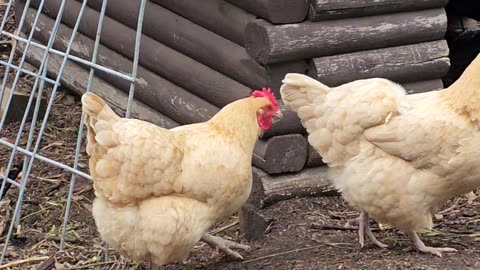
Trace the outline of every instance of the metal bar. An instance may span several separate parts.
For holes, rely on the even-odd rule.
[[[17,151],[30,157],[34,156],[33,157],[39,160],[58,167],[65,170],[76,174],[89,180],[92,180],[91,176],[83,172],[73,168],[64,164],[38,154],[33,154],[33,152],[29,151],[21,147],[17,147]],[[11,143],[2,139],[0,139],[0,144],[2,144],[8,147],[13,148],[14,144]]]
[[[129,81],[131,82],[136,81],[136,78],[124,73],[119,72],[108,68],[101,65],[91,63],[91,62],[79,57],[72,55],[67,55],[68,59],[94,68],[105,72]],[[3,31],[2,30],[2,34],[3,34],[10,37],[22,42],[26,43],[29,41],[28,40],[16,35]],[[37,42],[31,40],[30,44],[35,46],[36,47],[46,50],[47,48],[46,46]],[[65,57],[66,55],[64,52],[51,48],[48,51],[55,54]]]
[[[139,55],[141,39],[143,23],[144,15],[145,10],[146,0],[142,0],[140,7],[139,14],[138,22],[137,24],[136,39],[134,56],[133,63],[132,73],[132,77],[135,78],[137,77],[138,64],[139,60]],[[128,99],[126,111],[126,118],[129,118],[131,112],[132,102],[134,97],[135,83],[136,82],[131,82]]]
[[[47,123],[47,120],[51,110],[58,86],[59,85],[54,85],[48,105],[45,114],[38,136],[38,138],[35,144],[29,164],[21,186],[12,220],[15,220],[23,201],[23,196],[25,191],[26,185],[27,180],[31,171],[35,159],[34,157],[37,153],[40,145],[41,139]],[[84,0],[81,8],[74,28],[66,50],[66,55],[69,55],[74,39],[78,30],[79,25],[86,5],[86,0]],[[12,222],[9,227],[8,233],[5,242],[3,251],[0,258],[0,264],[3,263],[4,258],[8,247],[9,241],[13,231],[14,226],[14,222]],[[64,9],[66,0],[63,0],[60,9],[59,14],[55,23],[54,29],[51,36],[49,42],[49,46],[51,40],[53,44],[53,40],[57,30],[60,23],[60,19]],[[57,82],[59,82],[65,67],[68,57],[64,57],[58,73]],[[27,42],[27,48],[29,45]],[[38,11],[37,15],[40,13]]]
[[[71,204],[73,195],[74,188],[76,180],[76,175],[72,174],[70,183],[65,212],[60,241],[60,251],[64,251],[65,238],[67,230],[67,226],[70,215]],[[100,39],[108,0],[104,0],[102,3],[97,29],[91,63],[96,65],[98,51],[100,43]],[[74,169],[77,169],[80,155],[82,138],[84,129],[84,121],[85,115],[82,113],[76,145],[75,154],[75,158],[73,166]],[[86,92],[91,92],[95,69],[91,68],[90,71],[87,85]]]
[[[8,109],[9,109],[13,94],[19,80],[20,72],[17,72],[11,87],[12,91],[9,93],[5,108],[6,108],[2,117],[0,121],[0,130],[2,130],[4,123],[6,119]],[[25,61],[28,50],[29,49],[31,40],[32,40],[34,31],[29,34],[28,41],[24,49],[24,53],[22,56],[18,65],[19,69],[21,69]],[[41,0],[38,11],[32,24],[32,29],[34,29],[38,23],[45,0]],[[7,80],[8,74],[4,74],[6,75],[3,81],[2,90],[6,87]],[[13,60],[13,55],[12,53],[9,61],[10,65]],[[29,4],[30,0],[27,0],[27,4]],[[26,14],[24,8],[24,13],[22,17]],[[54,36],[54,32],[52,32],[52,36]],[[26,4],[26,10],[28,7]],[[3,96],[3,90],[1,95]]]
[[[35,78],[39,78],[43,80],[52,84],[53,84],[57,83],[53,80],[47,77],[41,76],[43,75],[38,75],[38,74],[22,68],[20,68],[12,64],[10,64],[4,61],[0,60],[0,64],[14,69],[16,70],[20,70],[22,72]],[[0,102],[1,104],[1,100],[0,98]]]

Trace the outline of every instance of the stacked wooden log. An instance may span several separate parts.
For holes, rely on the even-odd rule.
[[[141,40],[138,74],[133,111],[135,117],[151,121],[168,128],[181,124],[187,124],[208,120],[223,106],[235,100],[249,95],[252,89],[271,87],[278,97],[282,78],[289,72],[308,74],[331,86],[336,86],[352,80],[374,77],[384,77],[402,84],[411,92],[427,91],[444,87],[440,79],[449,69],[448,47],[444,39],[447,21],[443,7],[448,0],[360,0],[356,1],[334,0],[147,0]],[[308,145],[305,132],[296,114],[281,106],[285,117],[265,133],[255,147],[252,161],[254,168],[254,191],[242,214],[245,233],[253,238],[263,234],[257,232],[263,226],[247,226],[258,221],[257,209],[287,198],[328,194],[333,192],[327,180],[326,169],[317,153]],[[123,73],[131,73],[140,1],[118,0],[108,2],[96,63]],[[89,0],[78,28],[79,32],[72,47],[71,54],[86,59],[92,59],[102,0]],[[94,91],[106,98],[120,111],[126,105],[129,82],[102,71],[95,71]],[[53,48],[65,51],[83,1],[67,1]],[[33,36],[36,41],[47,45],[62,0],[46,0]],[[62,84],[78,93],[85,92],[88,70],[82,65],[69,60],[61,79]],[[31,0],[22,32],[29,33],[41,0]],[[31,48],[27,56],[28,61],[38,66],[43,56],[42,49]],[[51,77],[58,75],[61,59],[52,55],[47,71]],[[25,0],[18,0],[17,5],[17,20],[24,9]],[[249,227],[257,230],[249,232]]]

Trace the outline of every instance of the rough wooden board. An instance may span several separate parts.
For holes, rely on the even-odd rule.
[[[319,22],[305,22],[296,24],[280,25],[273,25],[263,20],[257,20],[248,24],[245,35],[247,52],[255,59],[263,64],[333,55],[352,52],[437,40],[444,37],[447,24],[447,19],[443,8],[435,9],[403,13]]]
[[[298,134],[291,134],[289,135],[284,135],[271,137],[267,140],[258,140],[254,148],[253,161],[254,165],[270,174],[289,172],[296,172],[302,170],[306,162],[307,156],[307,142],[303,136]]]
[[[434,79],[442,77],[447,73],[450,66],[449,53],[449,49],[446,40],[441,40],[408,45],[400,46],[343,54],[312,59],[312,65],[310,69],[310,76],[317,78],[319,81],[329,86],[336,86],[359,79],[376,78],[384,78],[392,80],[396,82],[410,82]]]
[[[327,179],[327,167],[322,166],[320,167],[308,168],[296,173],[286,174],[282,174],[278,176],[271,176],[256,167],[252,167],[254,184],[248,202],[257,207],[265,207],[279,201],[298,197],[321,196],[337,195],[338,194],[331,184],[329,179]]]
[[[115,112],[120,115],[124,115],[128,99],[128,95],[122,91],[114,87],[96,76],[94,76],[92,83],[92,91],[105,99]],[[89,72],[70,60],[65,63],[64,71],[60,80],[63,87],[65,87],[81,96],[86,91],[89,76]],[[131,117],[147,121],[166,128],[172,128],[178,126],[178,123],[163,115],[157,111],[139,101],[135,98],[132,104]],[[50,54],[48,69],[48,77],[56,78],[63,59],[60,55]],[[35,66],[39,66],[44,54],[43,50],[31,45],[27,54],[26,59]],[[23,52],[23,43],[18,43],[18,50]]]
[[[308,12],[308,0],[225,0],[255,15],[265,19],[273,23],[283,24],[299,22],[304,20]]]
[[[441,79],[432,79],[434,80],[429,80],[413,82],[409,83],[402,83],[402,86],[406,89],[409,94],[425,92],[430,91],[443,89],[444,88],[443,83]]]
[[[252,88],[266,87],[267,71],[247,54],[245,48],[167,9],[157,4],[147,1],[146,5],[142,31],[143,34],[191,58],[228,77]],[[140,1],[122,0],[117,0],[107,5],[106,15],[132,29],[136,29],[138,17],[131,14],[138,14],[140,7]],[[231,95],[230,91],[249,94],[250,90],[240,85],[232,85],[233,89],[223,89],[224,95]],[[202,74],[198,72],[198,76],[213,76],[212,79],[217,79],[219,84],[228,87],[228,79],[223,78],[207,73]],[[95,10],[100,10],[103,0],[92,0],[88,2]],[[91,28],[87,35],[93,38],[95,28]],[[162,75],[161,70],[156,70],[151,66],[147,66],[151,69]],[[142,45],[142,50],[148,50],[150,47]],[[206,11],[209,6],[204,6],[200,10]],[[184,85],[188,89],[193,89],[192,85]],[[157,67],[164,68],[162,64],[157,63]],[[197,5],[198,1],[188,1]],[[133,42],[125,45],[133,47]],[[201,67],[191,66],[192,69]],[[209,14],[205,18],[212,18]],[[69,26],[74,25],[72,20]],[[170,2],[157,0],[157,2]],[[109,42],[105,40],[105,45]]]
[[[403,12],[436,8],[442,7],[447,4],[448,0],[379,0],[356,0],[352,1],[348,0],[310,0],[309,20],[314,21],[329,20],[347,18],[352,18],[375,15],[396,13]]]
[[[181,124],[185,124],[205,121],[211,118],[219,109],[202,99],[175,85],[146,69],[140,66],[138,69],[138,82],[136,86],[136,97],[141,101],[164,114],[173,120]],[[104,46],[100,45],[98,53],[97,63],[121,72],[129,73],[132,66],[131,61],[109,49]],[[71,52],[72,54],[85,59],[91,59],[93,49],[94,41],[81,34],[77,34]],[[40,14],[40,22],[35,29],[34,37],[41,42],[46,43],[49,37],[49,32],[55,21],[45,15]],[[72,30],[61,23],[58,30],[56,42],[54,44],[54,48],[61,50],[65,50]],[[127,93],[130,86],[128,81],[101,71],[95,73],[101,78]],[[29,8],[26,18],[24,30],[29,31],[37,10]]]
[[[143,67],[187,90],[213,104],[219,107],[223,106],[235,100],[249,95],[252,89],[232,79],[185,55],[174,50],[143,34],[141,40],[141,48],[139,58],[139,64]],[[136,31],[123,24],[108,17],[105,17],[103,22],[101,43],[112,50],[132,60],[134,53]],[[100,13],[86,6],[79,28],[79,31],[94,40]],[[67,1],[65,10],[61,21],[72,28],[80,10],[81,4],[76,1]],[[46,0],[44,13],[50,16],[55,17],[62,1],[60,0]],[[33,0],[32,3],[37,5],[40,0]]]
[[[14,92],[9,106],[6,114],[5,123],[6,124],[13,122],[20,122],[23,118],[29,101],[30,95],[21,93]],[[40,105],[38,113],[37,120],[43,119],[46,109],[47,100],[41,98]],[[35,96],[32,101],[27,117],[27,121],[31,120],[33,116],[37,97]],[[0,117],[3,117],[4,111],[3,109]],[[5,97],[8,98],[8,96]]]
[[[301,134],[305,132],[305,130],[303,127],[297,114],[289,109],[283,104],[283,100],[279,99],[278,101],[280,106],[280,109],[283,115],[281,119],[273,124],[271,128],[262,135],[262,139],[267,139],[274,136],[290,134]]]
[[[257,209],[253,205],[246,203],[239,212],[239,223],[240,231],[243,235],[243,237],[249,241],[254,241],[263,239],[266,231],[269,225],[272,220],[259,213]]]
[[[244,33],[246,25],[251,21],[252,21],[257,17],[223,0],[204,0],[200,1],[182,0],[151,0],[151,1],[159,4],[184,17],[242,46],[244,45]],[[102,1],[96,0],[89,2],[100,2]]]

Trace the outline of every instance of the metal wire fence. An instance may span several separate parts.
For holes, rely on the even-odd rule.
[[[6,234],[0,259],[1,266],[4,262],[8,247],[15,229],[20,224],[22,213],[21,209],[28,183],[34,163],[39,161],[47,163],[72,173],[71,176],[63,223],[60,238],[60,250],[64,250],[65,242],[65,237],[69,220],[74,187],[77,175],[90,179],[89,175],[79,170],[79,160],[84,130],[83,121],[83,114],[80,121],[74,156],[73,166],[68,166],[65,160],[54,160],[47,156],[43,156],[38,153],[46,128],[49,124],[49,117],[60,83],[67,61],[73,61],[88,67],[90,70],[86,92],[92,91],[92,83],[95,71],[100,70],[130,82],[130,88],[125,117],[129,117],[134,94],[136,80],[140,46],[140,41],[146,0],[141,1],[136,33],[136,39],[132,70],[131,74],[125,74],[97,64],[97,56],[102,30],[102,23],[104,19],[108,0],[104,0],[102,5],[93,52],[93,57],[89,59],[84,59],[70,54],[87,2],[87,0],[83,0],[82,5],[66,50],[60,51],[53,48],[54,41],[60,24],[67,0],[63,0],[55,20],[47,45],[41,44],[33,40],[33,30],[26,36],[22,33],[28,8],[31,0],[23,0],[25,5],[20,18],[16,18],[17,26],[14,32],[5,28],[8,18],[12,15],[16,0],[9,0],[6,4],[5,12],[0,27],[0,38],[5,37],[12,39],[12,49],[7,61],[0,60],[0,64],[5,70],[0,90],[0,104],[5,103],[5,108],[0,121],[0,133],[4,130],[7,113],[12,107],[12,99],[18,87],[21,74],[28,74],[34,78],[34,82],[29,92],[29,99],[14,142],[14,144],[2,138],[0,144],[8,148],[10,152],[3,152],[2,155],[9,155],[7,168],[2,177],[0,189],[0,200],[6,187],[10,185],[19,189],[11,221]],[[28,51],[31,46],[44,50],[43,58],[36,72],[32,72],[24,67]],[[15,156],[21,154],[23,159],[22,179],[20,183],[7,177],[13,168]],[[49,57],[53,54],[60,56],[63,60],[56,76],[47,76]],[[39,113],[41,98],[47,84],[53,87],[42,119]],[[34,107],[32,119],[30,125],[26,147],[20,147],[19,143],[26,129],[29,112],[32,106]],[[39,21],[40,14],[46,0],[41,0],[34,20],[31,29],[35,29]],[[23,49],[21,53],[15,53],[16,49],[20,44]]]

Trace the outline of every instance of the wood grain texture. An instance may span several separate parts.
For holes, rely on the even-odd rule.
[[[447,18],[443,8],[410,12],[330,21],[314,22],[305,22],[296,24],[278,25],[273,25],[263,20],[257,20],[248,24],[245,33],[247,51],[254,59],[263,64],[327,56],[358,51],[382,48],[436,40],[443,38],[445,34],[447,25]]]
[[[403,12],[428,9],[443,7],[447,4],[448,0],[404,0],[400,1],[396,0],[357,0],[353,1],[347,0],[310,0],[310,8],[308,17],[310,21],[317,21],[359,17]]]
[[[185,124],[205,121],[211,118],[219,109],[202,99],[177,86],[148,70],[140,66],[138,69],[138,77],[135,94],[136,98],[177,122],[181,124]],[[130,60],[107,48],[103,45],[99,46],[97,63],[101,65],[123,73],[130,73],[132,65]],[[81,34],[77,34],[72,49],[71,54],[86,59],[91,59],[93,51],[94,41]],[[47,42],[54,24],[54,20],[42,14],[38,17],[40,22],[35,29],[34,37],[45,44]],[[72,32],[71,29],[61,24],[53,47],[61,51],[65,50]],[[125,80],[98,70],[96,75],[118,88],[127,93],[131,84]],[[27,33],[30,29],[35,16],[36,10],[29,8],[26,18],[24,29]]]
[[[273,23],[283,24],[290,23],[300,22],[305,19],[309,9],[308,0],[225,0],[257,16],[267,20]]]
[[[327,166],[320,166],[322,167],[308,168],[297,173],[283,174],[276,176],[272,176],[255,167],[252,168],[254,185],[253,183],[252,192],[248,200],[249,203],[259,208],[267,207],[279,201],[294,198],[304,197],[323,196],[337,195],[338,193],[335,188],[331,185],[330,181],[327,177]]]
[[[214,72],[200,74],[196,76],[209,76],[217,81],[220,86],[235,88],[223,90],[228,97],[230,91],[235,91],[241,93],[249,93],[251,88],[257,88],[265,87],[267,71],[247,54],[245,48],[177,14],[158,4],[147,1],[145,11],[142,32],[143,34],[180,53],[193,59],[226,76],[227,77],[215,76]],[[106,15],[111,18],[126,25],[133,30],[137,25],[140,1],[122,0],[107,3]],[[91,0],[87,2],[96,10],[100,10],[103,0]],[[246,85],[250,88],[246,89],[243,85],[227,82],[232,79]],[[157,63],[158,73],[162,74],[160,69],[167,69],[161,64]],[[142,50],[149,50],[149,46],[142,43]],[[189,68],[204,69],[199,65],[194,65]],[[92,28],[88,36],[92,37],[95,29]],[[196,88],[192,85],[184,85],[188,89]],[[156,1],[161,2],[180,3],[176,1]],[[153,65],[148,65],[149,69],[156,70]],[[218,96],[214,96],[210,102],[214,99],[218,101]],[[172,53],[162,49],[162,53]],[[206,10],[207,7],[203,7],[199,10]],[[187,1],[191,3],[199,3],[195,1]],[[134,42],[128,45],[134,46]],[[174,57],[179,58],[178,53]]]
[[[307,142],[303,136],[298,134],[291,134],[287,135],[277,136],[272,137],[267,140],[258,140],[255,146],[252,160],[254,165],[270,174],[289,172],[296,172],[302,170],[307,160]]]
[[[254,20],[256,16],[247,12],[246,11],[223,0],[204,0],[200,1],[182,0],[150,0],[200,25],[205,28],[210,30],[240,45],[244,46],[244,33],[246,26],[249,22]],[[91,0],[88,2],[102,2],[99,0]]]
[[[221,107],[235,100],[248,96],[251,91],[250,88],[173,49],[170,48],[147,36],[142,33],[139,64],[153,72],[215,105]],[[104,17],[101,43],[110,49],[132,60],[134,52],[136,31],[121,23],[108,17]],[[96,35],[96,29],[100,13],[91,8],[86,7],[84,11],[84,17],[79,26],[79,31],[88,37],[93,39]],[[66,25],[70,27],[74,25],[81,6],[80,2],[74,1],[67,1],[66,7],[61,21]],[[55,17],[62,1],[60,0],[46,0],[44,13],[50,16]],[[33,0],[32,4],[38,4],[39,0]]]
[[[92,91],[105,99],[111,108],[119,115],[124,116],[128,101],[128,95],[124,92],[94,75],[92,83]],[[63,87],[65,87],[78,95],[84,94],[86,90],[90,72],[68,59],[65,66],[60,81]],[[168,129],[178,126],[179,124],[159,112],[144,104],[135,98],[132,104],[131,116],[134,118],[144,120],[157,125]],[[57,78],[63,57],[52,53],[49,58],[48,71],[48,77]],[[29,50],[26,56],[27,61],[38,68],[39,67],[44,54],[43,50],[34,46],[30,46]],[[23,52],[24,43],[18,43],[18,47],[19,52]]]
[[[372,78],[376,77],[389,79],[393,81],[405,83],[440,78],[446,74],[450,66],[450,61],[448,56],[449,52],[448,46],[445,40],[436,41],[393,47],[343,54],[312,59],[312,65],[310,69],[310,76],[314,77],[321,82],[331,87],[340,85],[354,80]]]

